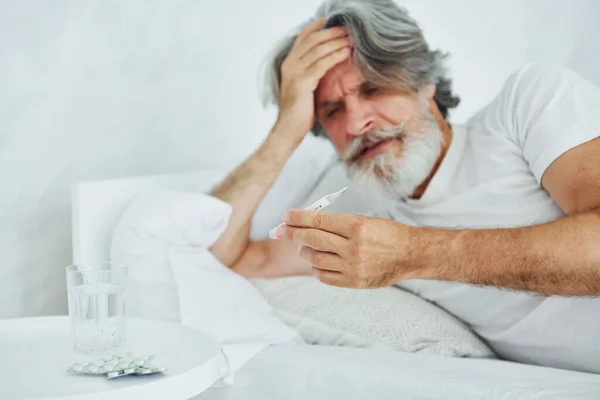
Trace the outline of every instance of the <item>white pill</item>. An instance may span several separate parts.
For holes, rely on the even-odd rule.
[[[78,372],[82,371],[84,367],[78,364],[76,364],[72,366],[72,369],[77,372]]]
[[[113,371],[115,372],[110,372],[107,374],[107,378],[109,379],[114,378],[119,376],[121,374],[117,371]]]
[[[90,366],[88,368],[90,372],[95,373],[99,371],[99,367],[98,367],[94,365]]]

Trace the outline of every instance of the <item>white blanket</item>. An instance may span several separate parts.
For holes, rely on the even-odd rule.
[[[178,287],[180,306],[181,323],[202,330],[221,341],[223,351],[228,363],[227,382],[231,382],[232,374],[263,349],[271,344],[296,343],[302,342],[296,332],[287,326],[274,315],[270,306],[250,283],[224,266],[209,252],[204,249],[189,249],[171,248],[169,256]]]
[[[224,373],[225,382],[231,383],[233,374],[251,358],[266,347],[273,344],[292,344],[301,342],[296,332],[274,316],[271,308],[252,284],[220,263],[208,249],[224,231],[231,214],[231,205],[201,193],[166,190],[142,192],[134,198],[118,224],[113,237],[112,262],[127,264],[129,275],[128,304],[131,315],[174,320],[203,331],[220,341],[228,366],[228,371]]]
[[[324,346],[271,346],[256,356],[236,374],[236,384],[230,387],[212,388],[198,396],[194,400],[265,400],[274,399],[297,400],[362,400],[366,399],[451,400],[585,400],[600,399],[600,376],[596,375],[487,359],[469,359],[379,350]]]

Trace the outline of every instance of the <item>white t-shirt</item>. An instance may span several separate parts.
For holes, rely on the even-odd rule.
[[[527,226],[557,219],[564,215],[540,184],[544,171],[559,156],[570,149],[600,136],[600,89],[569,70],[554,66],[532,63],[512,74],[496,98],[463,125],[453,126],[453,137],[444,160],[421,199],[399,203],[373,214],[382,217],[391,218],[411,225],[446,228],[486,228]],[[467,323],[490,344],[500,357],[523,362],[588,371],[600,372],[600,299],[541,297],[520,292],[441,281],[411,280],[398,285],[437,304]]]

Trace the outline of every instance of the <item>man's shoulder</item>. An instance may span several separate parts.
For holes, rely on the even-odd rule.
[[[578,84],[585,84],[594,85],[573,70],[564,65],[550,62],[537,61],[527,63],[512,72],[505,81],[502,91],[513,95],[517,95],[523,92],[539,91],[551,93],[556,89],[563,85]]]
[[[573,73],[573,71],[561,64],[554,63],[550,62],[540,61],[533,61],[524,64],[512,72],[510,76],[525,76],[530,77],[550,75],[565,73]]]
[[[513,121],[513,115],[520,110],[529,110],[533,104],[546,103],[557,96],[561,96],[563,89],[579,85],[594,85],[589,81],[585,80],[582,76],[565,66],[550,62],[536,61],[527,63],[510,72],[491,102],[482,107],[470,118],[466,121],[466,125],[475,124],[483,119],[486,120],[490,117]]]

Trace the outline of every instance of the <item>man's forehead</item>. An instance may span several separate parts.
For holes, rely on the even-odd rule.
[[[320,81],[316,91],[316,100],[319,102],[329,102],[338,101],[347,95],[356,91],[359,90],[360,86],[364,83],[364,79],[358,70],[348,63],[343,63],[333,68],[325,74],[325,75]]]

